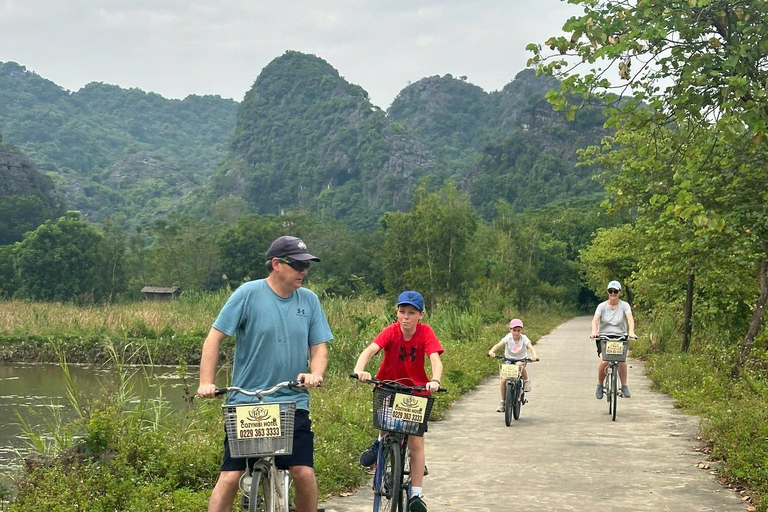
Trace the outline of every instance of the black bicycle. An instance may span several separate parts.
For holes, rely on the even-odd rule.
[[[518,420],[521,412],[521,406],[528,402],[525,397],[524,379],[522,373],[522,368],[534,360],[530,358],[526,358],[518,360],[509,359],[504,356],[492,356],[503,362],[499,364],[500,370],[500,377],[506,379],[505,384],[504,411],[505,424],[509,427],[512,423],[512,419]],[[521,362],[522,366],[516,363]]]
[[[395,381],[383,381],[372,378],[365,382],[376,386],[373,390],[373,426],[378,430],[388,431],[380,443],[373,483],[374,497],[373,512],[408,512],[407,491],[410,485],[410,473],[408,439],[410,435],[423,436],[434,401],[433,397],[414,394],[426,390],[425,386],[408,386]],[[357,374],[351,374],[350,378],[358,379]],[[441,388],[437,390],[443,393],[447,389]]]
[[[602,360],[610,363],[606,368],[606,374],[603,383],[604,394],[607,400],[612,421],[616,421],[618,397],[622,395],[619,383],[619,362],[626,362],[629,342],[627,335],[620,335],[598,334],[596,341],[598,345]]]

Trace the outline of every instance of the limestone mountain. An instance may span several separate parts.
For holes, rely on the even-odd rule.
[[[0,135],[0,245],[5,245],[21,240],[23,233],[34,229],[47,219],[51,219],[62,213],[61,199],[56,196],[52,181],[40,172],[32,161],[20,151],[3,141]]]
[[[240,106],[229,157],[214,176],[207,194],[214,200],[234,196],[242,197],[254,212],[276,214],[293,210],[312,211],[326,218],[339,218],[356,227],[371,226],[384,211],[408,208],[416,181],[432,169],[435,156],[405,130],[389,122],[384,112],[369,101],[368,95],[361,87],[349,83],[327,62],[316,56],[290,51],[274,60],[263,69]]]
[[[602,128],[603,118],[599,108],[588,108],[578,114],[575,122],[568,122],[546,102],[546,92],[560,85],[552,77],[536,77],[534,70],[524,70],[500,91],[487,93],[480,88],[450,75],[425,78],[403,89],[388,110],[389,118],[402,126],[440,158],[439,164],[468,191],[476,207],[487,217],[492,217],[495,200],[504,199],[519,209],[542,206],[554,201],[598,193],[601,187],[592,180],[592,169],[576,167],[578,149],[597,143],[607,132]]]

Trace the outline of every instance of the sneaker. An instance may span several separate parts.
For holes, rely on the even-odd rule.
[[[427,512],[427,507],[423,500],[421,496],[414,496],[410,498],[408,505],[410,512]]]
[[[524,383],[524,392],[530,392],[531,390],[531,382],[530,380],[526,380]]]
[[[503,399],[499,404],[496,410],[498,412],[504,412],[505,408],[505,404]]]
[[[598,384],[596,387],[595,393],[595,397],[598,399],[602,399],[604,391],[603,386],[602,384]]]
[[[377,461],[379,445],[379,440],[377,439],[373,444],[360,455],[359,462],[361,466],[368,467],[373,466]]]
[[[621,393],[624,398],[631,398],[631,394],[629,389],[628,386],[622,386],[621,389]]]

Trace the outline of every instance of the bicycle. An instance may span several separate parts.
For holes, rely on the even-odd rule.
[[[222,406],[230,451],[233,458],[246,458],[246,470],[240,478],[239,487],[244,496],[243,503],[247,502],[249,512],[288,512],[292,510],[289,501],[292,484],[288,470],[283,470],[276,467],[274,457],[278,455],[291,455],[293,448],[293,437],[296,402],[280,402],[264,403],[264,397],[284,387],[299,388],[302,384],[298,381],[286,381],[267,389],[250,391],[234,386],[216,389],[215,395],[219,396],[231,392],[238,392],[258,399],[258,402],[245,404],[226,404]]]
[[[434,401],[433,397],[417,395],[412,392],[426,390],[425,386],[410,386],[393,381],[383,381],[373,378],[364,382],[377,386],[373,390],[373,424],[376,429],[388,432],[380,442],[373,482],[374,499],[373,512],[408,512],[409,508],[407,496],[407,491],[410,486],[410,475],[408,441],[410,435],[423,436]],[[357,374],[351,374],[349,378],[358,379]],[[438,392],[446,392],[445,388],[439,388]]]
[[[526,358],[518,360],[514,360],[501,356],[493,356],[495,359],[505,361],[499,365],[500,369],[500,377],[506,378],[505,386],[504,411],[505,424],[509,427],[512,422],[512,418],[518,421],[521,411],[521,406],[528,402],[525,397],[524,379],[522,373],[522,367],[516,362],[522,362],[524,367],[529,362],[534,361],[530,358]]]
[[[629,341],[627,335],[620,335],[598,334],[596,342],[599,346],[599,350],[602,360],[610,363],[606,368],[606,374],[603,383],[604,394],[607,400],[612,421],[616,421],[618,397],[623,396],[619,382],[619,362],[626,362]]]

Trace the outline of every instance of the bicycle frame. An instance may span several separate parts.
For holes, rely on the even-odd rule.
[[[407,496],[407,491],[410,486],[411,482],[409,463],[408,440],[409,434],[402,432],[387,431],[379,444],[376,467],[373,482],[374,497],[373,512],[408,512],[409,506]],[[376,379],[369,379],[366,383],[373,384],[392,391],[399,392],[426,391],[425,386],[409,386],[393,381],[380,381]],[[425,427],[414,431],[413,435],[422,435]],[[429,415],[430,406],[428,406],[424,421],[426,422]],[[388,498],[388,503],[382,509],[382,501]],[[351,374],[349,378],[358,379],[357,374]],[[439,388],[438,391],[445,392],[445,388]],[[388,477],[392,481],[387,481]]]

